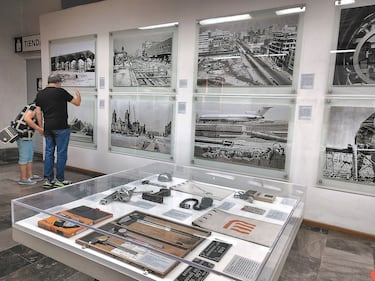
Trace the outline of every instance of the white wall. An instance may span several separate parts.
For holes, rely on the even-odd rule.
[[[174,157],[176,164],[190,164],[192,136],[191,128],[192,120],[192,103],[195,65],[196,20],[200,19],[248,12],[305,3],[307,7],[304,17],[303,32],[303,39],[299,77],[301,73],[315,73],[314,89],[308,90],[297,89],[297,105],[313,105],[313,115],[310,121],[295,121],[291,160],[290,181],[308,186],[305,218],[316,221],[375,235],[375,224],[370,223],[375,215],[375,198],[318,188],[316,184],[319,165],[319,158],[324,98],[329,85],[330,60],[329,51],[332,45],[335,15],[336,9],[332,1],[322,0],[284,0],[280,1],[264,0],[203,0],[178,1],[174,0],[108,0],[93,4],[48,14],[41,17],[42,53],[42,67],[43,79],[47,78],[49,71],[49,55],[48,40],[76,37],[89,34],[97,34],[97,77],[105,77],[105,89],[98,89],[98,99],[106,102],[103,109],[98,108],[98,146],[97,150],[74,147],[70,147],[68,165],[109,173],[146,164],[151,160],[112,153],[108,152],[109,92],[109,71],[110,67],[109,32],[113,31],[131,29],[141,26],[175,21],[179,22],[177,66],[177,80],[188,79],[188,88],[177,89],[177,101],[184,101],[187,105],[187,113],[175,115],[176,136],[174,141],[179,145]]]
[[[14,54],[14,37],[35,34],[39,34],[39,16],[44,13],[57,10],[61,8],[60,0],[51,0],[47,1],[41,0],[11,0],[2,2],[3,7],[0,11],[0,84],[0,98],[1,102],[0,119],[0,128],[7,126],[12,121],[27,102],[27,94],[26,61],[28,55]],[[16,144],[5,144],[0,141],[0,148],[16,147]],[[30,56],[35,57],[35,55],[40,58],[40,54],[34,53]]]
[[[20,19],[21,17],[21,7],[22,1],[16,0],[9,3],[6,9],[0,9],[0,17],[1,21],[0,28],[0,86],[0,98],[1,102],[0,119],[0,128],[2,128],[9,124],[11,120],[13,120],[18,113],[19,104],[23,104],[26,100],[26,82],[25,63],[24,59],[14,53],[14,40],[13,38],[20,34],[22,27]],[[9,145],[5,145],[0,141],[0,147],[9,147]]]
[[[27,59],[26,64],[27,86],[27,103],[31,102],[35,99],[37,91],[37,85],[36,80],[41,77],[41,60],[42,59],[39,58],[35,59]],[[38,133],[34,133],[33,140],[34,152],[37,153],[43,154],[43,141],[44,137]]]
[[[39,21],[40,15],[54,11],[61,10],[61,0],[47,0],[49,1],[41,0],[22,0],[22,14],[21,21],[23,28],[22,35],[31,35],[40,33],[40,23]]]

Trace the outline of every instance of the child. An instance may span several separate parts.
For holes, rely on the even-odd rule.
[[[19,153],[19,158],[20,180],[17,182],[21,185],[32,185],[37,182],[42,180],[41,176],[33,175],[32,170],[33,152],[33,146],[32,137],[36,129],[43,136],[43,129],[36,122],[36,116],[35,112],[36,106],[34,102],[25,106],[22,110],[17,116],[14,122],[14,128],[18,131],[19,135],[17,142]]]

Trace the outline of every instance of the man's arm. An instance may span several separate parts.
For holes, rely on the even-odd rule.
[[[24,120],[27,124],[29,126],[37,131],[42,135],[43,135],[43,127],[40,126],[33,121],[33,118],[36,114],[36,112],[32,111],[27,111],[24,116]]]
[[[41,109],[38,105],[35,110],[36,117],[37,123],[39,126],[39,127],[43,128],[43,124],[42,113]]]
[[[80,106],[81,102],[81,97],[80,93],[78,89],[75,89],[75,97],[72,97],[74,98],[70,101],[73,105],[77,106]]]

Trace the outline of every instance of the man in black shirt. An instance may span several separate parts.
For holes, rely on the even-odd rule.
[[[36,113],[38,124],[42,124],[42,114],[44,121],[45,149],[44,176],[45,180],[43,187],[47,189],[57,187],[61,187],[71,183],[66,181],[64,176],[67,157],[67,153],[70,135],[70,129],[68,123],[67,102],[69,102],[76,106],[81,105],[81,97],[80,93],[76,88],[74,97],[64,89],[60,87],[63,80],[62,76],[58,74],[53,74],[48,77],[48,84],[46,88],[38,92],[35,102],[37,107],[36,109]],[[56,170],[56,180],[54,177],[54,160],[55,148],[57,149]]]

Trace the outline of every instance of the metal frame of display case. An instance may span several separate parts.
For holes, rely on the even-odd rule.
[[[26,196],[12,200],[12,215],[13,239],[22,244],[93,277],[102,280],[174,280],[189,266],[193,266],[200,270],[204,269],[210,273],[205,280],[247,280],[256,281],[277,280],[302,221],[305,201],[305,187],[290,183],[195,167],[190,167],[158,162],[139,168],[124,171],[87,180],[64,187]],[[203,242],[199,243],[185,255],[180,256],[163,251],[154,247],[120,237],[123,246],[145,253],[152,253],[176,262],[176,266],[161,276],[152,271],[137,267],[134,263],[122,260],[76,242],[95,232],[114,238],[119,238],[107,230],[105,226],[132,212],[142,212],[170,222],[195,229],[204,230],[192,224],[215,209],[224,210],[233,216],[238,215],[245,219],[253,219],[257,222],[261,221],[267,225],[277,225],[279,230],[269,246],[265,246],[258,240],[248,241],[221,231],[207,228],[209,235],[201,238]],[[113,217],[92,225],[71,217],[61,216],[60,212],[80,205],[84,205],[111,213]],[[51,216],[82,226],[84,230],[72,237],[64,237],[51,231],[38,227],[38,222]],[[215,261],[199,256],[214,240],[232,244],[220,261]],[[155,183],[167,187],[171,193],[171,197],[165,197],[163,204],[145,200],[136,191],[155,191]],[[234,264],[239,257],[256,264],[253,276],[245,278],[228,270],[229,264]],[[213,205],[204,210],[182,209],[179,205],[182,200],[193,197],[201,201],[202,197],[211,197]],[[274,196],[275,201],[267,202],[255,200],[251,203],[235,196],[249,189],[251,189]],[[134,190],[128,201],[117,200],[103,204],[102,199],[122,189]],[[239,211],[242,205],[266,210],[264,215]],[[199,257],[216,265],[211,269],[195,264],[192,260]],[[267,215],[278,210],[285,215],[282,219]],[[261,222],[256,226],[262,231]],[[160,175],[167,175],[167,178],[159,178]],[[173,176],[168,182],[168,175]],[[178,218],[181,214],[186,217]],[[121,250],[120,246],[114,249]]]

